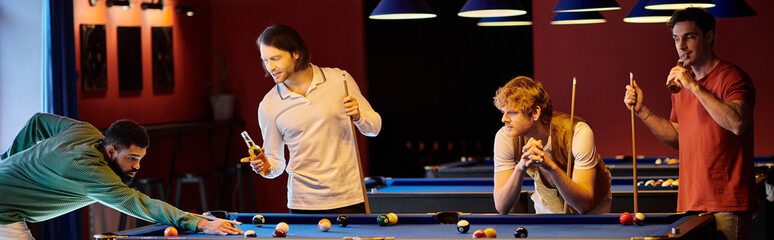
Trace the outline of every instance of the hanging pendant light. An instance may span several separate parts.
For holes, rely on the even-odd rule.
[[[559,0],[555,6],[552,11],[555,12],[579,12],[598,11],[602,11],[617,10],[621,8],[619,4],[614,0]]]
[[[647,6],[646,4],[645,9],[654,10],[671,10],[684,9],[690,7],[707,8],[711,8],[715,6],[712,0],[649,0]]]
[[[525,26],[532,25],[532,21],[528,15],[522,15],[520,16],[500,17],[496,17],[482,18],[477,24],[477,26],[485,26],[489,27],[498,26]]]
[[[463,17],[479,18],[488,17],[502,17],[523,15],[527,13],[526,9],[522,7],[517,0],[468,0],[458,14],[458,16]]]
[[[561,25],[584,24],[605,23],[606,21],[604,17],[598,12],[558,12],[551,22],[551,24],[556,25]]]
[[[387,20],[416,19],[435,18],[436,14],[430,8],[424,0],[381,0],[369,17],[370,19]]]
[[[714,0],[715,7],[706,10],[716,18],[731,18],[735,17],[756,16],[756,12],[743,0]]]
[[[649,0],[638,0],[637,4],[631,9],[628,15],[624,18],[624,22],[631,23],[664,23],[668,21],[671,17],[674,11],[672,10],[653,10],[645,9],[645,6]]]

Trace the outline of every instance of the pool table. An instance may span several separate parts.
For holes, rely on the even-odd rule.
[[[370,205],[372,212],[419,213],[451,211],[459,211],[469,213],[496,213],[494,206],[493,193],[494,183],[492,179],[476,178],[386,178],[382,179],[374,178],[366,181]],[[639,212],[653,213],[676,212],[677,190],[673,188],[639,188],[638,192],[639,200]],[[611,207],[611,212],[619,212],[633,211],[633,190],[631,177],[613,177],[612,182],[613,201]],[[532,178],[525,178],[523,183],[521,199],[514,208],[513,213],[531,213],[535,212],[530,196],[534,191],[534,183]],[[646,181],[651,178],[642,177],[637,180]]]
[[[493,158],[480,158],[467,161],[460,161],[431,166],[425,166],[425,178],[493,178]],[[638,159],[638,176],[678,176],[678,165],[674,164],[655,164],[656,160],[663,157],[642,157]],[[632,176],[632,168],[631,157],[627,158],[619,157],[612,157],[608,158],[602,158],[613,176]],[[755,156],[755,162],[756,170],[760,173],[765,173],[767,169],[774,168],[774,156]]]
[[[350,223],[346,228],[334,224],[328,232],[319,231],[316,225],[320,219],[327,218],[335,223],[336,215],[276,214],[262,214],[267,221],[261,228],[249,223],[254,214],[242,213],[232,213],[228,218],[245,223],[237,226],[243,230],[254,230],[259,238],[270,238],[277,222],[285,222],[289,224],[288,239],[305,238],[332,239],[470,239],[475,230],[490,228],[496,229],[498,238],[514,238],[513,231],[519,226],[527,229],[529,239],[643,239],[647,237],[656,237],[656,239],[710,239],[712,232],[710,228],[714,220],[713,215],[653,214],[646,215],[646,222],[643,226],[623,225],[619,223],[617,214],[590,215],[468,215],[449,212],[436,214],[399,214],[397,225],[387,226],[377,226],[376,215],[349,215]],[[163,230],[170,225],[157,224],[113,233],[95,235],[95,239],[164,239]],[[183,231],[174,239],[207,239],[244,238],[240,235],[222,236],[208,235]],[[463,219],[469,221],[471,227],[469,233],[459,233],[456,229],[456,222]]]

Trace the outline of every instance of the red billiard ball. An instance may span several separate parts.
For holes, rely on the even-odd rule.
[[[473,234],[473,238],[486,238],[486,233],[485,235],[484,231],[480,230],[476,230]]]
[[[164,236],[177,236],[178,234],[178,232],[176,228],[174,227],[167,227],[164,232]]]
[[[625,212],[620,215],[619,220],[621,224],[626,225],[630,224],[632,221],[632,215],[627,212]]]
[[[282,238],[286,237],[286,232],[281,229],[276,229],[273,233],[272,237],[278,237]]]
[[[634,214],[633,218],[632,219],[633,224],[638,225],[643,225],[644,223],[645,218],[644,214],[637,212],[639,213]]]

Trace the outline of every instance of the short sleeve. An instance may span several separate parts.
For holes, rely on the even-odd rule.
[[[588,124],[584,122],[578,122],[575,127],[574,131],[573,142],[573,146],[572,151],[575,158],[574,167],[576,169],[590,169],[596,166],[598,160],[596,156],[597,156],[593,132]]]
[[[514,152],[514,145],[513,143],[514,139],[507,134],[503,126],[497,133],[495,138],[494,149],[494,172],[497,172],[514,169],[516,164],[516,160]]]

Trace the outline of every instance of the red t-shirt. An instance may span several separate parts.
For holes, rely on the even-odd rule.
[[[739,136],[717,124],[701,103],[692,92],[685,90],[672,95],[672,107],[670,120],[679,124],[679,183],[677,211],[757,211],[757,193],[755,188],[753,140],[754,126],[752,120],[746,130]],[[755,89],[749,76],[736,66],[722,60],[708,75],[697,81],[706,89],[722,101],[741,100],[753,107],[755,103]]]

